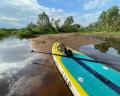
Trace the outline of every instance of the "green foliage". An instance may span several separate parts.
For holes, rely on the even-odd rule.
[[[64,22],[64,25],[62,25],[62,30],[65,32],[71,32],[72,30],[72,25],[74,21],[72,16],[69,16],[69,18],[68,16]]]
[[[114,6],[112,7],[105,12],[105,11],[102,12],[98,18],[98,21],[93,23],[91,23],[86,27],[84,27],[79,24],[73,24],[74,20],[72,16],[70,16],[66,17],[66,18],[63,24],[61,26],[60,21],[62,20],[58,19],[56,21],[53,17],[51,21],[50,22],[49,16],[44,12],[39,14],[37,20],[37,25],[32,23],[31,21],[25,28],[19,29],[4,29],[6,28],[0,29],[0,37],[3,37],[9,35],[16,35],[22,37],[26,37],[33,36],[35,34],[44,34],[57,33],[64,32],[62,33],[67,32],[83,32],[81,33],[90,32],[88,33],[95,32],[105,32],[103,33],[110,32],[120,32],[120,13],[118,7],[119,6]]]
[[[50,31],[52,29],[52,25],[47,14],[44,12],[43,13],[38,15],[38,17],[37,21],[38,27],[42,28],[46,33],[47,30],[48,32],[50,28]]]
[[[119,25],[120,19],[120,15],[119,11],[118,6],[114,6],[110,8],[110,10],[109,8],[107,12],[103,11],[100,16],[99,15],[98,22],[99,22],[98,27],[104,29],[108,29],[108,31],[120,31],[120,23]]]
[[[81,26],[80,24],[73,24],[72,27],[72,31],[74,32],[78,32],[78,31]]]
[[[15,35],[19,37],[31,37],[32,35],[33,34],[29,31],[28,31],[24,28],[21,29],[12,31],[10,34],[11,35]]]
[[[82,25],[82,27],[78,29],[78,32],[85,32],[85,29]]]
[[[1,36],[6,36],[6,34],[7,34],[5,30],[0,30],[0,36],[3,37]]]
[[[69,16],[69,18],[68,16],[64,22],[64,25],[69,27],[70,26],[72,25],[74,21],[72,16]]]
[[[8,37],[10,34],[11,33],[5,30],[7,29],[4,28],[2,29],[0,29],[0,40],[4,38],[4,37]]]
[[[30,31],[34,31],[34,29],[38,26],[36,25],[31,22],[31,23],[26,26],[26,29]]]
[[[103,21],[101,22],[105,22],[106,14],[106,12],[104,10],[99,17],[98,20],[99,22]]]
[[[112,7],[105,12],[104,10],[100,15],[98,19],[98,22],[90,23],[88,27],[84,27],[78,30],[80,33],[83,29],[84,32],[120,32],[120,13],[118,7],[119,6],[114,6]]]
[[[60,24],[60,19],[56,20],[52,18],[52,22],[54,31],[57,33],[59,33],[60,29],[60,27],[59,22]]]

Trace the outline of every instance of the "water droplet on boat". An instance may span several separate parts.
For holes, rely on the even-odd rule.
[[[81,77],[80,77],[77,79],[81,82],[83,82],[85,80]]]
[[[108,70],[108,67],[104,66],[103,65],[103,69]]]

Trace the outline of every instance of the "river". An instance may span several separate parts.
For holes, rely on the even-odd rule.
[[[54,63],[52,64],[50,60],[47,60],[43,58],[42,57],[41,59],[42,55],[35,53],[31,53],[30,41],[27,39],[20,39],[16,37],[9,37],[0,41],[0,96],[72,96],[72,94],[71,92],[64,81]],[[108,63],[111,65],[108,65],[118,71],[120,70],[119,61],[120,63],[120,46],[119,48],[120,40],[118,39],[106,39],[108,38],[104,39],[105,42],[95,45],[88,45],[80,47],[80,52],[81,52],[95,59],[96,60]],[[117,65],[112,65],[115,64]],[[35,63],[36,61],[36,65]]]
[[[50,60],[43,59],[41,55],[36,53],[31,53],[30,41],[27,39],[20,39],[16,37],[9,37],[0,41],[0,96],[64,96],[62,95],[66,96],[67,95],[72,96],[72,95],[58,71],[54,64],[51,64]],[[39,63],[37,64],[34,63]]]
[[[104,42],[99,44],[93,45],[86,45],[79,48],[81,50],[79,51],[91,57],[92,58],[93,58],[98,61],[100,61],[110,64],[107,66],[111,67],[117,71],[119,71],[120,73],[120,39],[118,38],[98,38],[105,41]]]
[[[1,41],[0,42],[0,96],[3,96],[8,94],[12,94],[13,90],[14,90],[13,88],[14,84],[17,80],[21,78],[19,73],[18,75],[18,73],[22,70],[28,65],[32,64],[33,60],[35,60],[39,57],[38,56],[37,54],[31,54],[30,51],[31,51],[29,41],[30,40],[24,39],[21,40],[16,37],[8,37],[10,38],[6,38]]]

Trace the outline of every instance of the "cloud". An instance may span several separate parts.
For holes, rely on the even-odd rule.
[[[0,27],[5,27],[7,28],[12,26],[16,28],[20,28],[24,27],[30,22],[36,23],[37,21],[37,17],[39,13],[46,12],[49,16],[53,16],[54,18],[54,15],[58,17],[59,17],[60,14],[63,13],[63,10],[59,9],[52,8],[48,8],[40,5],[37,3],[37,0],[3,0],[2,2],[1,0],[0,7]],[[7,22],[8,21],[10,22]]]
[[[98,12],[87,14],[83,15],[81,19],[82,21],[80,22],[84,22],[84,25],[89,25],[87,24],[93,23],[97,21],[98,21],[98,17],[99,17],[102,11],[98,11]]]
[[[18,27],[16,28],[22,27],[30,20],[26,20],[29,18],[26,18],[28,15],[25,15],[27,12],[29,13],[28,14],[30,13],[29,12],[26,10],[27,11],[22,10],[25,9],[25,5],[22,5],[24,6],[17,4],[19,3],[20,0],[10,0],[11,1],[7,0],[3,0],[5,1],[1,1],[0,6],[0,22],[1,20],[0,24],[1,22],[0,27],[10,28],[8,27]],[[18,1],[18,3],[16,2],[17,1]]]
[[[78,13],[76,12],[71,12],[67,13],[62,10],[63,9],[58,9],[45,7],[41,5],[38,4],[37,0],[3,0],[2,2],[1,0],[0,7],[0,20],[1,22],[0,27],[3,27],[10,28],[8,27],[12,28],[10,27],[20,28],[25,27],[28,23],[32,22],[35,23],[37,22],[37,18],[38,14],[43,13],[41,12],[46,12],[46,14],[51,18],[49,19],[53,18],[58,19],[60,18],[61,19],[61,23],[63,23],[63,22],[67,16],[74,16],[72,17],[78,16]],[[7,22],[8,21],[10,22]]]
[[[27,24],[31,22],[35,23],[35,24],[37,23],[37,19],[38,15],[39,14],[43,12],[47,12],[46,13],[50,18],[51,21],[51,18],[58,19],[60,18],[61,22],[61,24],[63,23],[67,16],[72,16],[74,17],[74,21],[76,21],[73,23],[78,23],[79,25],[79,23],[83,25],[87,25],[90,20],[89,18],[88,20],[88,16],[90,18],[92,17],[85,15],[87,16],[83,16],[78,12],[65,12],[65,11],[61,9],[51,8],[46,7],[38,4],[37,0],[2,0],[0,4],[0,28],[22,28],[26,27]],[[92,4],[89,2],[84,5],[87,9],[87,5],[90,9],[92,5]],[[102,1],[96,0],[97,1],[93,0],[91,2],[103,2],[103,0]],[[92,22],[96,20],[92,19],[91,19]],[[83,17],[80,17],[81,16]],[[87,20],[89,21],[86,21]]]
[[[106,4],[109,0],[90,0],[90,1],[84,4],[84,7],[86,10],[96,8],[100,8]]]
[[[15,18],[5,17],[1,17],[0,20],[4,20],[11,21],[19,21],[19,19]]]
[[[0,49],[4,48],[5,49],[12,48],[21,47],[25,45],[26,44],[22,43],[21,44],[9,45],[5,44],[1,46],[0,45]]]

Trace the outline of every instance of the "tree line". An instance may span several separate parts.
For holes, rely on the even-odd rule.
[[[42,34],[47,33],[52,33],[67,32],[77,32],[81,25],[79,24],[73,24],[74,21],[72,16],[68,16],[65,20],[63,25],[60,25],[60,21],[62,20],[58,19],[56,21],[53,17],[51,21],[50,22],[49,16],[44,12],[40,14],[39,13],[37,20],[37,25],[32,23],[32,22],[27,25],[26,28],[28,31],[32,33],[32,32],[38,34],[36,33],[40,34],[38,33]]]
[[[58,19],[58,20],[53,19],[50,21],[48,16],[44,11],[43,13],[38,15],[37,24],[38,25],[36,25],[31,22],[32,23],[28,24],[26,28],[30,31],[33,32],[42,34],[47,33],[51,33],[72,32],[120,32],[120,14],[118,6],[114,6],[110,8],[106,11],[107,12],[103,11],[98,18],[98,21],[93,23],[91,23],[86,27],[85,27],[80,24],[73,24],[74,22],[74,20],[72,16],[68,16],[65,20],[63,24],[63,25],[60,26],[60,21],[62,20]]]
[[[98,31],[96,30],[100,31],[115,32],[120,32],[120,14],[118,6],[114,6],[112,7],[105,12],[105,11],[102,12],[98,18],[98,21],[93,23],[90,23],[88,27],[89,28],[93,29],[91,30],[95,30]]]
[[[17,29],[4,29],[6,28],[0,29],[0,37],[6,35],[5,32],[8,34],[8,30],[10,34],[26,37],[27,36],[31,36],[35,34],[44,34],[57,33],[74,32],[104,32],[104,31],[107,32],[120,32],[120,14],[118,6],[114,6],[112,7],[105,12],[105,11],[102,12],[98,18],[98,21],[93,23],[91,23],[86,27],[85,27],[80,24],[74,24],[74,20],[72,16],[70,16],[66,17],[66,18],[63,23],[64,24],[59,23],[61,22],[60,17],[59,19],[55,19],[53,18],[50,20],[49,16],[44,12],[39,14],[37,20],[37,24],[35,24],[31,22],[28,24],[27,24],[25,28]]]

